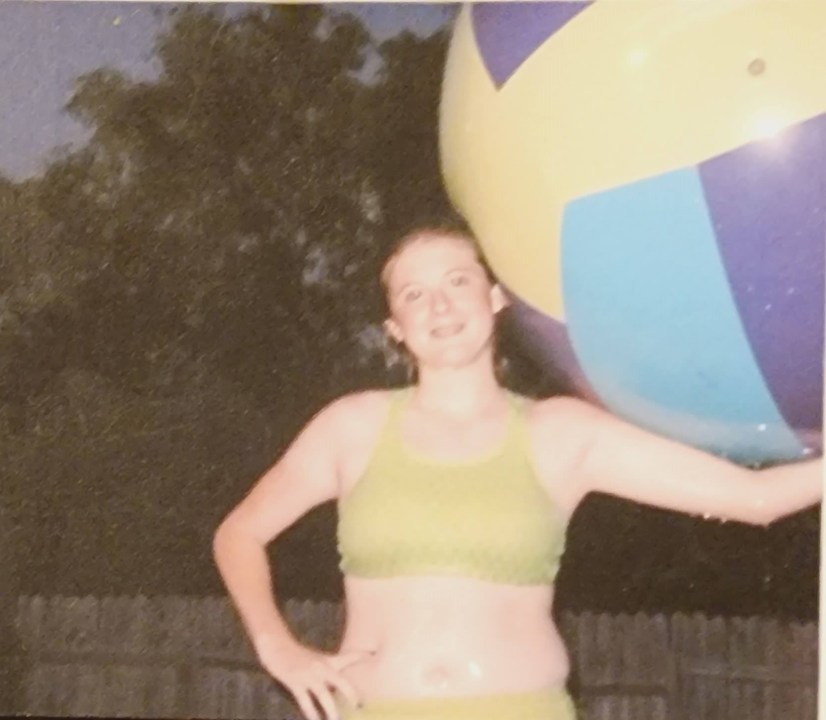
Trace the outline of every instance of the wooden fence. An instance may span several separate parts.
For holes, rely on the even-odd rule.
[[[18,626],[25,659],[24,703],[16,712],[39,715],[181,718],[298,719],[298,713],[269,679],[259,672],[232,610],[224,598],[146,597],[95,598],[25,597],[19,601]],[[584,720],[812,720],[816,717],[817,629],[814,624],[783,623],[764,619],[725,619],[690,616],[600,615],[586,613],[563,615],[560,627],[573,656],[572,690]],[[342,625],[342,609],[335,603],[288,602],[284,611],[296,634],[310,642],[329,649],[335,646]]]

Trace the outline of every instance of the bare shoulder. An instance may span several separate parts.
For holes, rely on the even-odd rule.
[[[571,514],[582,499],[583,493],[576,480],[581,466],[593,441],[602,411],[586,402],[570,396],[556,396],[551,398],[528,401],[527,414],[533,464],[539,479],[558,504]]]
[[[380,422],[386,413],[389,406],[393,391],[387,390],[370,389],[347,394],[336,399],[326,406],[319,414],[319,418],[324,417],[325,421],[343,428],[350,427],[354,424],[370,424],[374,421]]]
[[[369,391],[343,396],[329,403],[316,413],[292,441],[283,454],[259,480],[230,516],[232,524],[246,528],[263,542],[268,542],[310,509],[324,502],[340,497],[343,485],[349,482],[357,460],[368,453],[371,430],[379,425],[379,420],[388,404],[390,395],[380,391]]]
[[[601,417],[604,412],[587,402],[571,396],[555,396],[548,398],[528,401],[528,417],[532,430],[541,433],[551,431],[588,431]]]
[[[331,427],[335,427],[335,439],[330,442],[335,443],[340,483],[340,492],[346,495],[363,474],[373,453],[388,414],[393,391],[385,390],[367,390],[346,395],[333,402],[325,410],[330,416]]]
[[[337,457],[349,457],[354,453],[358,454],[363,448],[371,447],[377,438],[387,415],[393,391],[369,389],[341,396],[326,406],[316,417],[316,422],[332,448],[336,448]]]

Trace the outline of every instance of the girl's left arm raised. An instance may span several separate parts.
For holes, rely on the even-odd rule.
[[[823,491],[823,459],[812,459],[756,470],[741,466],[707,453],[643,430],[606,412],[574,400],[569,419],[582,423],[587,439],[574,473],[580,496],[592,491],[605,493],[665,509],[759,525],[765,525],[821,502]]]

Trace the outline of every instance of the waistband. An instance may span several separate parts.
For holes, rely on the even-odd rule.
[[[383,699],[370,702],[357,710],[340,703],[341,720],[576,720],[575,707],[569,694],[563,689],[548,689],[539,691],[457,697],[436,697],[401,699]]]

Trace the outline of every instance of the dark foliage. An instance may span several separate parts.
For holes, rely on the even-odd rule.
[[[87,146],[55,159],[43,175],[18,184],[0,179],[0,223],[3,233],[0,273],[0,451],[4,472],[0,510],[6,547],[15,548],[18,571],[0,581],[17,592],[195,594],[221,591],[209,558],[211,529],[319,406],[348,390],[397,382],[380,349],[378,268],[391,240],[414,225],[435,223],[452,215],[438,175],[437,112],[447,33],[421,39],[406,33],[375,48],[359,21],[315,6],[262,6],[234,19],[194,5],[181,11],[156,48],[164,69],[157,83],[139,83],[104,68],[80,79],[67,109],[95,131]],[[714,612],[815,616],[817,588],[817,516],[811,512],[768,531],[715,526],[602,498],[586,504],[575,520],[559,591],[560,607],[617,610],[699,609]],[[276,559],[279,586],[286,596],[332,597],[340,592],[334,541],[334,508],[313,512],[282,539]],[[552,391],[541,372],[523,357],[506,326],[503,336],[513,386],[531,394]],[[382,69],[368,83],[359,78],[369,53],[379,53]]]

